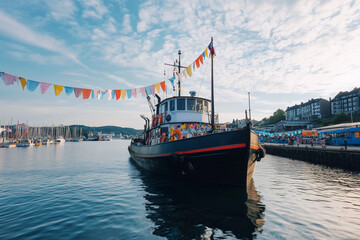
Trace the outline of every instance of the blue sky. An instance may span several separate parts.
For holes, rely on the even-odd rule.
[[[0,4],[0,71],[41,82],[92,89],[120,89],[147,86],[168,79],[172,72],[171,67],[165,67],[163,63],[172,63],[177,57],[177,50],[182,50],[182,63],[187,66],[200,55],[213,37],[216,54],[214,61],[216,109],[222,122],[230,121],[234,118],[242,119],[247,105],[247,92],[251,92],[252,117],[259,120],[270,115],[279,108],[283,108],[318,97],[326,98],[333,97],[340,91],[347,91],[359,86],[360,66],[360,1],[247,1],[231,0],[217,1],[205,0],[162,1],[70,0],[56,1],[34,0],[2,0]],[[0,122],[28,121],[31,125],[84,124],[93,126],[114,125],[142,128],[143,124],[140,114],[151,115],[145,98],[118,100],[84,100],[62,94],[56,97],[51,87],[43,96],[38,88],[35,92],[23,91],[19,85],[7,86],[0,82]],[[210,98],[210,65],[208,60],[192,76],[182,81],[182,94],[187,95],[190,90],[195,90],[203,97]],[[167,93],[161,97],[174,95],[169,84]]]

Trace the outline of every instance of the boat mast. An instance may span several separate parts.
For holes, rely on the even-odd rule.
[[[215,121],[214,100],[214,87],[213,70],[213,55],[211,51],[210,50],[211,62],[211,125],[212,131],[215,130]],[[211,45],[213,48],[213,37],[211,37]]]
[[[181,56],[181,50],[179,50],[178,53],[179,57],[178,66],[178,74],[180,75],[181,66],[180,62]],[[180,98],[181,94],[181,88],[180,77],[178,77],[178,95]]]
[[[181,50],[178,50],[179,59],[178,64],[179,65],[175,65],[175,63],[173,64],[169,64],[165,63],[165,65],[171,66],[174,67],[178,67],[178,95],[180,98],[181,94],[181,89],[180,76],[181,68],[187,68],[183,66],[181,66],[181,61],[180,63],[181,57]]]

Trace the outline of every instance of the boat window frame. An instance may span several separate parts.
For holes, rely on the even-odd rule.
[[[167,112],[168,107],[168,103],[166,100],[165,102],[161,104],[160,109],[160,113],[164,113]]]
[[[187,98],[187,102],[186,100],[187,104],[186,105],[187,105],[186,108],[187,111],[196,111],[196,99],[192,98]],[[190,105],[189,103],[188,105],[188,103],[192,102],[193,100],[193,104]],[[191,105],[194,107],[192,109],[188,109],[192,106]]]
[[[173,112],[173,111],[177,110],[175,109],[176,107],[176,99],[171,99],[169,102],[169,111]],[[173,103],[173,108],[171,111],[171,103]]]
[[[196,99],[195,110],[197,112],[204,112],[204,100],[200,99]],[[201,105],[197,104],[201,102]],[[201,106],[200,108],[198,107]]]
[[[179,111],[185,111],[186,109],[186,102],[187,102],[185,98],[179,98],[178,100],[177,98],[176,110]],[[182,102],[183,100],[184,104],[184,109],[179,109],[179,104],[180,100]]]
[[[202,112],[209,113],[209,101],[205,100],[204,99],[204,103],[203,107],[204,111]]]

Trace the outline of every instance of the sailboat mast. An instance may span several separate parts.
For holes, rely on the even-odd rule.
[[[213,70],[213,55],[211,51],[210,50],[211,62],[211,126],[212,130],[215,130],[215,115],[214,106],[214,87]],[[211,45],[213,48],[213,37],[211,37]]]
[[[179,57],[178,68],[178,73],[180,77],[181,66],[180,60],[181,56],[181,50],[179,50],[178,53]],[[180,78],[179,76],[178,79],[178,95],[180,98],[181,94],[181,87]]]

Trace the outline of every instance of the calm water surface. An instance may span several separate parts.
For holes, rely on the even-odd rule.
[[[360,239],[360,177],[358,172],[351,172],[268,155],[256,167],[252,183],[247,192],[236,187],[212,186],[180,181],[157,176],[137,168],[129,159],[127,148],[129,141],[115,140],[111,142],[86,142],[28,148],[0,149],[0,239],[245,239]]]

